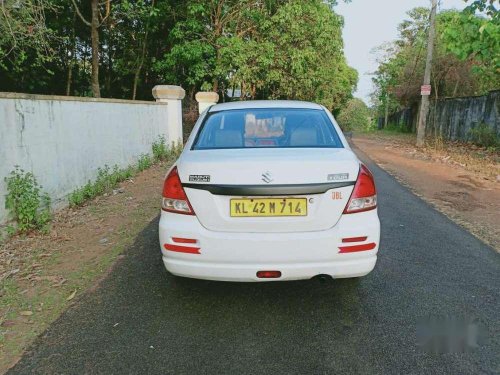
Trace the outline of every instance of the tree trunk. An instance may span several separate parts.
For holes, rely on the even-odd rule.
[[[137,87],[139,79],[140,71],[142,69],[138,68],[137,69],[134,75],[133,87],[132,100],[135,100],[136,98]],[[142,68],[142,65],[141,66]]]
[[[219,82],[217,77],[214,77],[213,80],[213,84],[212,91],[218,93],[219,89]],[[216,61],[215,65],[216,67],[219,66],[220,54],[220,48],[217,44],[215,47],[216,51]],[[221,35],[221,31],[220,31],[216,33],[218,34],[216,35]],[[219,29],[218,26],[217,29]],[[216,69],[215,69],[216,71],[218,70]]]
[[[242,81],[241,84],[241,89],[240,100],[246,100],[246,86],[244,81]]]
[[[144,37],[143,44],[141,52],[140,62],[135,72],[134,76],[133,89],[132,100],[136,99],[137,88],[140,76],[141,71],[143,67],[146,55],[147,49],[147,45],[149,30],[149,24],[150,26],[149,19],[146,25],[146,29]],[[155,0],[153,0],[151,6],[152,10],[155,6]]]
[[[137,88],[140,76],[141,71],[143,66],[146,54],[146,48],[147,44],[148,32],[146,31],[143,43],[143,47],[141,53],[140,61],[139,65],[138,65],[134,75],[133,88],[132,100],[136,99]]]
[[[73,70],[74,64],[76,57],[75,58],[76,50],[76,45],[75,28],[76,28],[75,24],[77,15],[76,12],[73,15],[72,32],[70,42],[71,40],[71,52],[70,50],[71,55],[68,64],[67,80],[66,91],[66,96],[67,96],[71,95],[71,91]]]
[[[66,92],[66,96],[69,96],[71,93],[72,76],[73,64],[73,56],[72,59],[69,63],[68,66],[67,79]]]
[[[107,58],[107,67],[105,80],[105,84],[106,96],[109,97],[113,97],[113,93],[111,89],[112,76],[113,68],[113,63],[114,59],[112,54],[114,49],[112,45],[108,45],[107,52],[108,53]],[[101,78],[99,79],[102,79],[102,75]]]
[[[91,34],[92,56],[92,71],[91,84],[93,96],[100,99],[99,74],[99,34],[98,30],[99,26],[99,17],[98,0],[91,0],[92,19],[91,20]]]
[[[459,82],[460,82],[458,78],[457,78],[454,88],[453,92],[452,97],[456,97],[458,88],[459,86]]]

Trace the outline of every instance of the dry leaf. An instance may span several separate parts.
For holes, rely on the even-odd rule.
[[[21,310],[20,315],[25,316],[29,316],[33,315],[33,312],[31,311],[22,311]]]
[[[73,300],[72,299],[75,297],[77,290],[75,290],[68,296],[67,301]]]
[[[62,279],[58,282],[52,285],[52,287],[59,287],[63,285],[67,280],[63,278],[64,279]]]

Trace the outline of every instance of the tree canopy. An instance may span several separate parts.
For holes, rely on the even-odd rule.
[[[285,98],[317,101],[332,109],[338,109],[351,98],[357,82],[357,72],[347,65],[343,50],[342,31],[343,19],[334,12],[336,1],[300,0],[105,0],[4,0],[0,14],[0,91],[16,91],[32,93],[150,99],[152,87],[156,84],[175,84],[183,86],[191,99],[198,90],[215,90],[223,96],[228,90],[237,89],[241,91],[241,99]]]

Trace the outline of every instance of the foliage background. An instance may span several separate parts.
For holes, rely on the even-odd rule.
[[[444,10],[438,13],[436,19],[436,36],[431,77],[432,90],[431,99],[483,95],[492,90],[500,88],[500,20],[498,3],[493,0],[477,0],[472,2],[461,12],[454,10]],[[379,63],[378,70],[374,73],[373,80],[375,89],[372,95],[372,101],[378,112],[378,116],[383,117],[387,105],[390,114],[406,107],[416,108],[420,100],[420,91],[425,63],[426,43],[430,9],[420,7],[410,10],[407,14],[408,18],[398,26],[399,38],[378,48],[375,52]]]
[[[227,90],[238,89],[242,91],[242,99],[285,98],[317,101],[332,109],[338,109],[351,98],[357,82],[357,72],[346,64],[341,33],[343,20],[334,12],[336,1],[308,0],[188,0],[77,0],[73,2],[62,0],[4,0],[1,5],[0,20],[0,91],[83,96],[97,96],[91,85],[92,68],[91,59],[93,54],[98,54],[100,96],[133,99],[151,99],[151,88],[157,84],[175,84],[183,86],[191,99],[198,90],[213,90],[225,95]],[[99,13],[97,21],[99,44],[98,50],[92,48],[90,21],[92,17],[92,2],[97,2]]]
[[[0,6],[0,91],[83,96],[97,96],[92,86],[92,56],[97,54],[100,94],[105,97],[133,99],[151,99],[151,88],[157,84],[177,84],[186,88],[188,101],[200,90],[215,90],[225,100],[230,100],[227,93],[241,91],[243,99],[294,99],[317,101],[337,113],[351,100],[357,81],[357,72],[347,64],[343,50],[342,30],[343,18],[335,13],[336,0],[13,0],[2,0]],[[497,0],[466,0],[469,6],[463,11],[441,11],[437,17],[437,32],[432,74],[433,98],[479,95],[500,87],[500,14]],[[423,75],[429,8],[416,8],[408,11],[408,18],[400,24],[398,39],[379,47],[376,52],[379,66],[373,77],[375,88],[371,99],[380,117],[387,106],[390,113],[405,107],[417,106],[420,98],[419,89]],[[81,19],[92,20],[92,3],[98,7],[98,48],[92,48],[91,27]]]

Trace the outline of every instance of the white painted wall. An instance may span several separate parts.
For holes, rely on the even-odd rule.
[[[24,169],[33,173],[45,191],[49,193],[56,207],[66,204],[68,194],[96,177],[97,168],[105,165],[125,167],[136,162],[141,153],[151,153],[151,145],[160,135],[164,134],[169,145],[173,139],[169,139],[168,122],[168,105],[164,103],[101,99],[79,98],[0,93],[0,223],[6,220],[5,200],[6,190],[4,178],[18,165]]]

